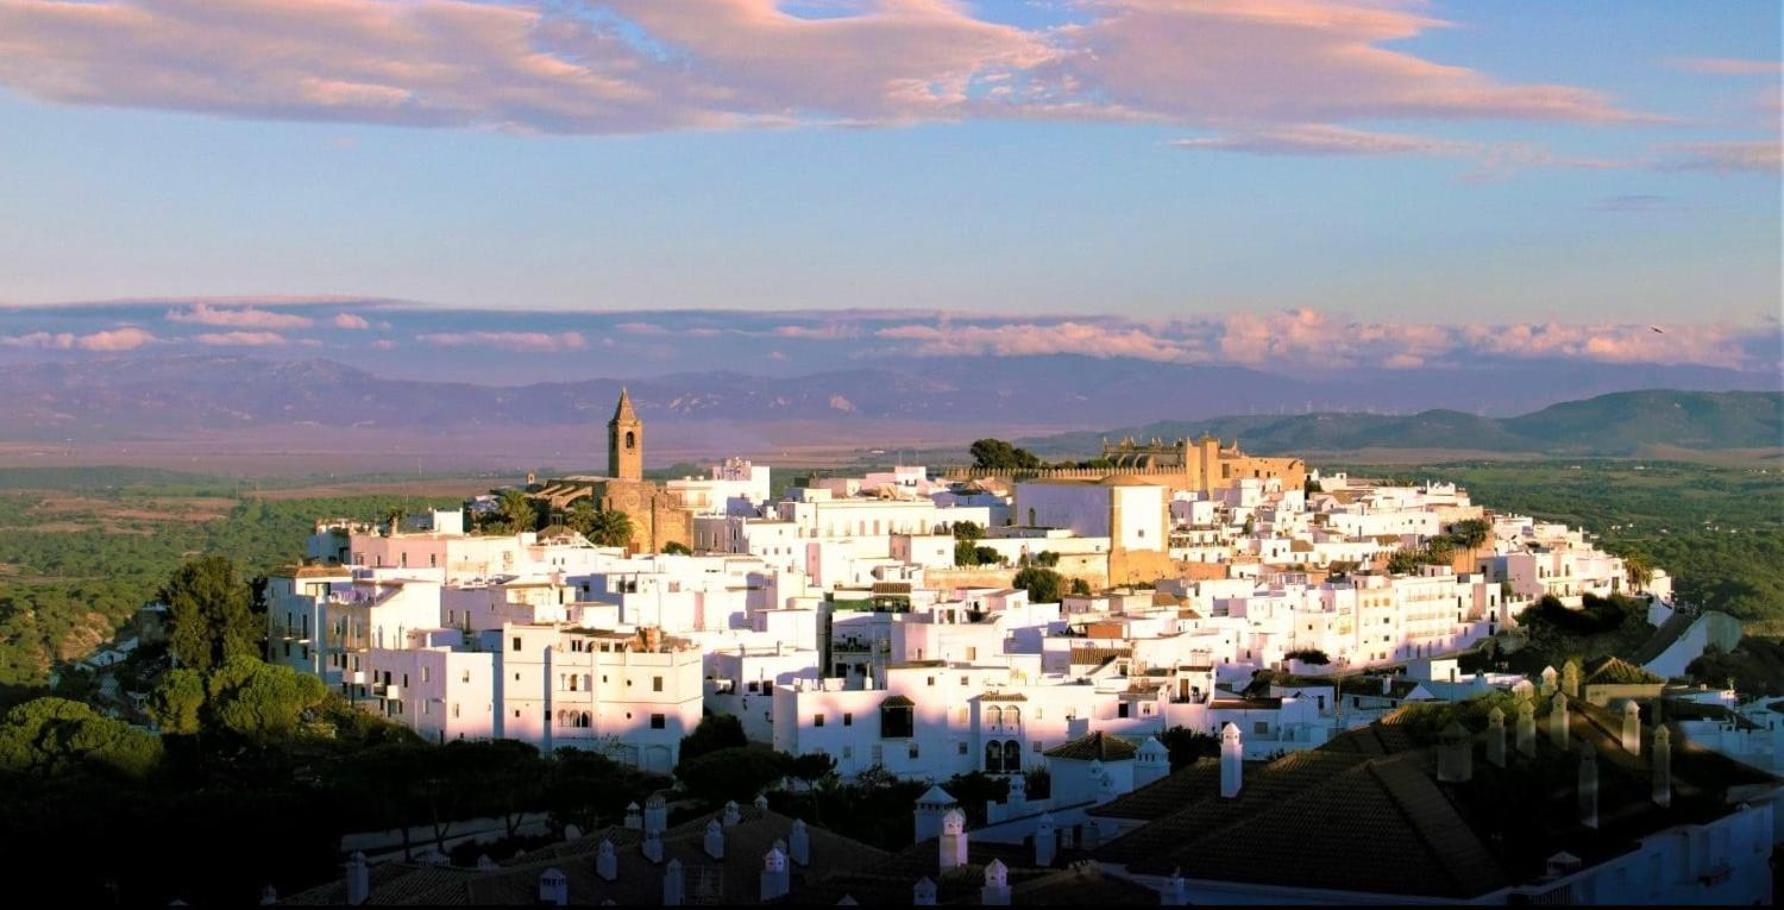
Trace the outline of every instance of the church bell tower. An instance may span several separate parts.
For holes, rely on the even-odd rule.
[[[627,390],[622,388],[615,414],[608,424],[609,434],[609,475],[615,479],[631,481],[642,481],[643,426],[636,414]]]

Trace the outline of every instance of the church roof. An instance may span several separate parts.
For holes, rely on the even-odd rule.
[[[611,424],[628,423],[635,423],[639,421],[627,389],[623,387],[621,392]]]
[[[1138,746],[1126,740],[1097,731],[1046,751],[1044,755],[1048,758],[1110,761],[1131,759],[1138,751]]]

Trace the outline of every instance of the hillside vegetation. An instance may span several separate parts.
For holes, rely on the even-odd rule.
[[[1784,392],[1698,392],[1651,390],[1618,393],[1554,405],[1535,412],[1508,418],[1491,418],[1449,410],[1432,410],[1410,415],[1343,413],[1232,416],[1192,421],[1167,421],[1094,433],[1074,433],[1021,441],[1024,446],[1044,456],[1096,455],[1103,438],[1175,439],[1211,433],[1225,440],[1237,439],[1253,454],[1288,454],[1353,451],[1368,448],[1407,449],[1443,449],[1564,456],[1632,456],[1654,446],[1707,451],[1784,447]]]

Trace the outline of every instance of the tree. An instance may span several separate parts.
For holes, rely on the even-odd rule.
[[[31,774],[40,778],[90,765],[108,768],[132,777],[141,777],[153,770],[163,756],[159,737],[98,713],[90,705],[59,698],[38,698],[13,707],[0,722],[0,770]]]
[[[1322,650],[1315,648],[1302,648],[1286,652],[1284,658],[1290,660],[1298,660],[1306,664],[1320,666],[1329,664],[1330,660],[1328,655]]]
[[[1638,553],[1630,553],[1623,556],[1626,578],[1631,589],[1639,591],[1644,589],[1653,581],[1654,567],[1652,560],[1644,554]]]
[[[815,752],[793,757],[788,769],[788,775],[806,785],[808,789],[813,788],[820,781],[829,777],[834,773],[837,763],[835,758],[823,753]]]
[[[1436,565],[1447,565],[1453,560],[1455,545],[1449,537],[1434,537],[1427,542],[1420,555],[1420,561],[1427,564]]]
[[[257,658],[237,656],[213,671],[207,679],[207,712],[219,728],[252,740],[271,739],[295,734],[306,713],[320,706],[330,693],[318,677],[282,666],[265,663]]]
[[[984,528],[976,522],[968,521],[957,521],[952,524],[951,528],[953,536],[957,541],[976,541],[982,539],[984,535]]]
[[[169,647],[178,665],[206,672],[236,657],[258,656],[261,627],[250,610],[248,587],[238,580],[233,562],[224,556],[201,556],[175,571],[160,593],[160,598],[169,608]]]
[[[983,438],[972,443],[969,450],[977,468],[996,470],[1031,469],[1039,467],[1041,463],[1038,457],[1003,440],[992,438]]]
[[[1052,551],[1042,551],[1033,558],[1034,564],[1044,567],[1051,568],[1057,566],[1060,560],[1060,554]]]
[[[748,742],[740,721],[733,715],[708,714],[702,717],[696,728],[681,740],[679,753],[682,762],[724,749],[746,746]]]
[[[1398,575],[1409,574],[1415,571],[1420,563],[1419,554],[1412,549],[1402,548],[1393,552],[1388,559],[1386,568],[1389,573]]]
[[[1174,771],[1191,764],[1201,758],[1220,756],[1221,740],[1213,735],[1179,726],[1175,726],[1165,731],[1158,737],[1161,743],[1167,747],[1171,767]]]
[[[1471,551],[1483,545],[1490,535],[1490,525],[1484,519],[1467,519],[1452,524],[1449,532],[1450,538],[1456,546]]]
[[[512,533],[537,530],[538,512],[534,500],[521,490],[511,488],[501,491],[497,502],[498,510]]]
[[[1031,566],[1022,569],[1016,573],[1012,580],[1012,586],[1027,590],[1031,603],[1056,603],[1060,602],[1064,579],[1058,572],[1043,567]]]
[[[663,547],[661,553],[669,555],[691,555],[693,551],[685,544],[675,541],[669,541]]]
[[[752,745],[722,749],[690,760],[682,760],[676,766],[675,775],[681,786],[692,796],[710,805],[717,805],[729,800],[747,802],[788,775],[792,760],[790,756],[762,746]]]
[[[150,694],[147,707],[149,714],[163,733],[177,735],[195,735],[200,731],[201,723],[200,713],[204,706],[206,695],[203,673],[187,668],[173,668],[165,673]]]
[[[596,512],[585,535],[594,545],[609,547],[623,547],[629,544],[633,535],[633,526],[630,518],[626,513],[615,510],[602,510]]]
[[[1089,584],[1084,578],[1072,578],[1070,585],[1070,594],[1075,595],[1087,596],[1093,593]]]

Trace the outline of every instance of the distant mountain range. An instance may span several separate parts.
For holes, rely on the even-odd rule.
[[[1174,439],[1211,433],[1223,439],[1239,439],[1246,451],[1258,454],[1338,452],[1366,449],[1438,449],[1573,456],[1630,456],[1659,447],[1707,451],[1784,447],[1784,392],[1694,392],[1670,390],[1639,390],[1559,403],[1534,412],[1507,418],[1490,418],[1441,408],[1403,416],[1350,413],[1313,413],[1284,416],[1231,416],[1189,421],[1165,421],[1098,432],[1079,432],[1022,440],[1019,444],[1047,458],[1087,457],[1099,451],[1103,438]]]
[[[1109,435],[1234,434],[1255,451],[1347,450],[1370,445],[1504,451],[1578,450],[1623,453],[1649,442],[1709,449],[1779,444],[1779,394],[1630,393],[1559,405],[1565,398],[1663,384],[1692,389],[1768,389],[1776,378],[1722,369],[1521,360],[1466,369],[1356,369],[1330,377],[1277,375],[1247,368],[1049,355],[1042,357],[946,357],[872,361],[870,366],[796,376],[763,376],[724,370],[627,380],[642,417],[657,426],[781,426],[804,420],[823,438],[887,445],[873,422],[956,427],[948,435],[988,435],[1080,426],[1132,426]],[[241,428],[297,432],[314,441],[331,428],[448,434],[491,428],[597,428],[606,424],[622,383],[616,377],[512,386],[388,378],[342,362],[177,355],[32,362],[0,365],[0,441],[116,441],[178,438]],[[1093,451],[1099,434],[1073,434],[1036,443],[1046,451]],[[556,353],[567,369],[584,369],[599,353]],[[1549,405],[1533,414],[1497,420],[1480,414],[1511,414]]]

